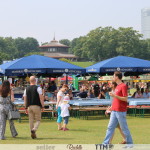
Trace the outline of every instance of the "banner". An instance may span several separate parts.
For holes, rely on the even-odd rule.
[[[79,90],[78,83],[78,77],[77,77],[74,75],[72,75],[73,79],[73,87],[77,90]]]

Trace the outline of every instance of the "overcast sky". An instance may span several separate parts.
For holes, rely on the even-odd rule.
[[[96,28],[100,26],[104,27],[111,26],[115,28],[122,27],[132,27],[136,30],[141,31],[141,9],[146,7],[150,7],[150,0],[0,0],[0,36],[5,37],[10,37],[10,36],[14,38],[21,37],[23,38],[30,37],[36,38],[40,44],[42,43],[51,41],[53,38],[55,33],[56,40],[67,39],[71,40],[77,37],[86,35],[89,31]]]

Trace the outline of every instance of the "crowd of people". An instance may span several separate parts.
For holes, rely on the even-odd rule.
[[[137,88],[137,89],[132,96],[132,98],[150,98],[150,93],[148,88],[144,89],[139,90],[141,89],[139,88]]]
[[[81,98],[91,98],[106,99],[110,99],[110,97],[109,93],[113,87],[114,86],[113,82],[106,83],[100,84],[98,84],[95,80],[95,83],[93,84],[89,84],[88,86],[84,84],[80,86],[79,92],[77,96],[79,96]],[[148,83],[144,88],[139,86],[137,83],[136,87],[136,91],[132,94],[134,95],[131,95],[132,98],[150,98],[150,93],[149,89],[150,85]],[[127,89],[130,90],[130,88]],[[129,91],[128,93],[130,94]]]
[[[70,117],[69,111],[71,108],[68,101],[73,100],[73,96],[77,96],[81,98],[88,98],[109,99],[113,99],[112,106],[109,106],[105,113],[106,115],[110,114],[110,121],[104,142],[104,144],[110,144],[114,134],[114,130],[117,126],[123,138],[122,144],[128,143],[132,145],[132,138],[127,126],[126,119],[122,116],[126,116],[127,107],[128,85],[122,82],[122,77],[120,72],[116,72],[114,75],[114,80],[110,83],[99,84],[95,81],[96,83],[87,85],[83,84],[79,86],[79,92],[74,95],[68,85],[63,84],[58,88],[54,81],[50,82],[47,86],[43,85],[39,86],[36,85],[36,80],[35,76],[30,76],[30,85],[24,91],[23,97],[24,101],[25,111],[27,115],[28,113],[30,128],[31,136],[33,139],[37,138],[36,131],[38,130],[41,120],[41,112],[45,110],[44,101],[56,101],[57,119],[57,124],[58,130],[62,130],[65,131],[69,130],[67,127],[69,120],[69,115]],[[11,104],[14,100],[14,94],[10,84],[7,80],[2,83],[0,87],[0,140],[5,140],[5,135],[6,121],[8,118],[8,113],[11,109]],[[137,91],[131,96],[137,98],[150,98],[149,85],[144,88],[137,86]],[[16,130],[14,125],[13,120],[9,120],[11,133],[12,133],[12,137],[16,137],[18,134]],[[63,119],[64,121],[62,125]]]

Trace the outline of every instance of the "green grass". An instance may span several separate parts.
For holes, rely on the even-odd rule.
[[[72,64],[85,68],[91,65],[95,64],[95,62],[71,62]]]
[[[22,120],[21,124],[16,121],[15,120],[15,125],[19,134],[17,138],[12,138],[10,132],[9,128],[9,124],[7,124],[6,131],[5,136],[6,134],[6,140],[0,141],[1,144],[70,144],[68,143],[77,144],[91,144],[102,143],[103,139],[104,139],[109,119],[110,118],[101,117],[97,116],[95,117],[89,117],[89,120],[70,118],[69,125],[67,126],[71,129],[68,131],[58,131],[57,129],[56,120],[53,120],[43,119],[37,132],[37,139],[31,139],[30,134],[28,120]],[[150,143],[149,139],[150,137],[150,129],[149,131],[150,123],[150,119],[148,116],[147,118],[131,117],[128,116],[127,119],[130,131],[132,135],[135,144],[146,144]],[[116,130],[113,142],[115,144],[119,143],[122,139],[119,132],[118,133],[118,129],[116,129]]]

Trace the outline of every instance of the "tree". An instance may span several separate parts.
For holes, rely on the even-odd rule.
[[[86,41],[86,36],[82,36],[78,38],[77,38],[73,41],[72,42],[73,47],[72,48],[73,53],[80,58],[84,58],[89,59],[87,58],[87,54],[86,54],[84,49],[84,45]]]
[[[1,63],[5,60],[10,60],[10,59],[9,55],[1,52],[0,55],[0,63]]]
[[[26,51],[26,44],[24,39],[20,37],[19,37],[15,39],[15,45],[18,51],[18,58],[23,57],[26,53],[25,49]]]
[[[7,54],[8,55],[10,60],[14,59],[15,57],[16,59],[17,53],[17,48],[16,48],[14,39],[11,37],[6,37],[4,40],[5,44],[5,47],[3,53]]]
[[[31,37],[27,37],[25,40],[26,48],[26,52],[39,52],[39,44],[37,40]]]
[[[73,50],[76,45],[77,45],[78,39],[79,38],[75,38],[71,41],[70,46],[69,52],[74,53],[74,50]]]
[[[30,52],[24,55],[25,56],[36,55],[40,55],[44,56],[45,55],[39,52]]]
[[[121,27],[118,29],[119,33],[117,38],[118,44],[118,45],[116,49],[118,55],[122,55],[134,57],[139,57],[139,52],[141,51],[140,48],[140,38],[143,36],[137,32],[139,31],[133,30],[133,28],[123,28]]]
[[[83,44],[84,46],[84,50],[87,55],[87,57],[93,61],[100,61],[109,58],[110,56],[112,57],[116,55],[116,51],[115,50],[117,43],[116,39],[115,38],[118,33],[117,34],[117,30],[111,27],[107,27],[105,28],[99,27],[94,30],[90,31],[87,35],[87,39],[85,43]]]
[[[141,40],[140,43],[141,41],[140,47],[141,45],[141,53],[140,51],[141,55],[140,53],[140,58],[147,59],[145,60],[150,60],[150,39],[146,39],[148,40]]]
[[[33,38],[27,37],[29,38],[24,39],[19,37],[20,38],[15,39],[15,44],[17,48],[18,52],[18,57],[22,57],[28,53],[33,52],[39,52],[39,45],[37,40]]]
[[[72,62],[68,59],[64,58],[60,58],[59,60],[69,63],[70,63]]]
[[[147,49],[148,40],[145,44],[145,42],[140,40],[140,39],[142,36],[138,31],[134,30],[132,29],[134,28],[123,28],[121,27],[117,29],[111,28],[113,27],[109,27],[101,28],[103,27],[99,27],[89,32],[86,36],[77,38],[72,40],[71,47],[71,48],[75,55],[76,55],[80,58],[85,58],[86,60],[99,61],[101,61],[110,58],[120,55],[122,55],[140,58],[147,57],[143,55],[146,53],[142,50]]]
[[[71,43],[70,40],[66,39],[63,39],[59,41],[59,43],[69,46],[70,46]]]
[[[58,42],[67,46],[69,46],[68,51],[70,53],[72,53],[70,48],[71,44],[71,41],[67,39],[63,39]]]

